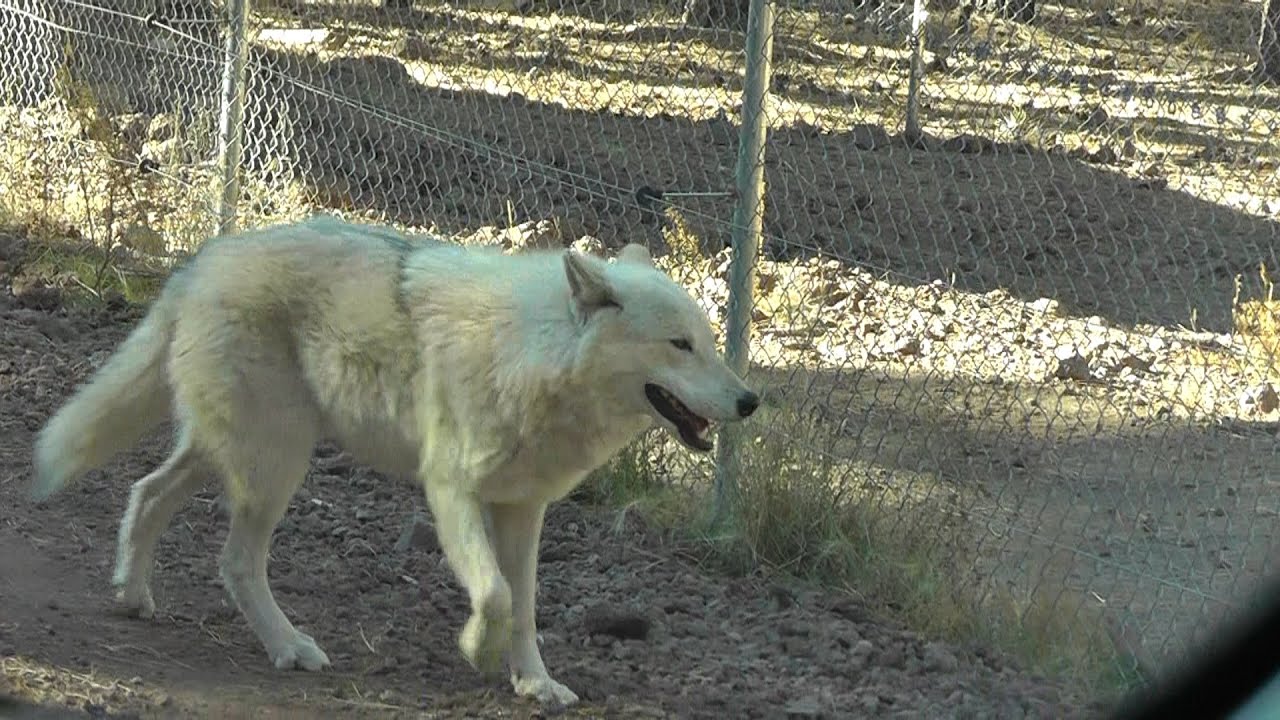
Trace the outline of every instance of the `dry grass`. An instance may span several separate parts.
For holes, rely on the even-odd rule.
[[[157,295],[167,275],[166,268],[156,263],[149,263],[103,252],[101,248],[86,244],[75,246],[34,236],[26,253],[27,258],[21,266],[13,269],[13,281],[15,288],[32,285],[59,288],[72,306],[91,304],[119,296],[132,303],[147,303]]]
[[[1280,300],[1275,299],[1274,294],[1275,285],[1269,276],[1265,264],[1259,266],[1259,275],[1264,295],[1262,299],[1242,300],[1240,296],[1241,278],[1237,277],[1236,281],[1237,291],[1232,303],[1234,331],[1265,352],[1270,366],[1275,367],[1275,359],[1280,352]]]
[[[691,543],[708,569],[735,574],[763,573],[786,582],[801,582],[848,594],[875,614],[930,636],[1007,653],[1030,669],[1100,694],[1127,692],[1152,669],[1140,646],[1130,645],[1094,604],[1069,587],[1071,555],[1062,552],[1059,564],[1045,568],[1031,590],[985,582],[971,519],[954,491],[937,482],[881,482],[884,473],[864,463],[826,458],[795,438],[821,438],[825,430],[785,409],[775,408],[751,424],[740,462],[736,501],[728,521],[711,516],[713,490],[708,482],[673,483],[654,459],[672,451],[655,449],[652,438],[636,443],[593,477],[579,495],[585,500],[637,513]]]
[[[82,672],[52,666],[21,656],[0,657],[0,679],[12,696],[33,703],[60,706],[80,706],[87,710],[94,705],[100,708],[140,704],[158,707],[167,704],[166,696],[151,689],[142,687],[140,681],[127,681],[119,678],[105,677],[92,671]]]

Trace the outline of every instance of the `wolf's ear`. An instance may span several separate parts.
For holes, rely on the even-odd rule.
[[[646,246],[636,243],[631,243],[624,246],[617,254],[617,261],[622,262],[643,264],[652,267],[653,263],[650,253]]]
[[[574,303],[584,320],[597,310],[608,307],[621,308],[604,276],[602,265],[594,262],[572,251],[566,251],[563,256],[566,274]]]

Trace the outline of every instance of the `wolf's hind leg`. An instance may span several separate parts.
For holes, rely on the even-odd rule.
[[[280,669],[298,668],[315,671],[331,664],[327,656],[310,636],[296,629],[277,604],[268,583],[267,562],[272,533],[287,509],[290,499],[305,478],[313,438],[306,434],[272,432],[261,429],[260,433],[247,432],[235,454],[240,461],[228,468],[228,495],[231,507],[231,522],[221,559],[221,573],[229,592],[255,634],[264,645],[273,664]],[[248,439],[255,435],[263,441]]]
[[[141,617],[153,616],[155,608],[150,585],[155,562],[154,558],[156,544],[178,510],[202,485],[208,477],[209,469],[204,457],[194,447],[185,426],[178,432],[174,450],[161,466],[134,484],[119,530],[115,571],[113,582],[117,587],[117,601],[128,613]]]
[[[232,519],[220,559],[220,570],[225,587],[277,668],[319,670],[331,663],[311,637],[297,630],[278,605],[268,584],[268,554],[274,529],[286,511],[291,498],[304,481],[310,457],[319,434],[319,412],[287,346],[273,345],[261,336],[236,337],[236,328],[225,329],[223,353],[188,354],[175,393],[182,406],[189,409],[193,439],[208,455],[221,476]]]

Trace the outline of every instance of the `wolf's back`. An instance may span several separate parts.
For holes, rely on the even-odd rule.
[[[172,329],[172,290],[166,289],[155,302],[143,320],[108,359],[49,420],[37,436],[34,454],[34,476],[30,490],[33,499],[40,500],[53,494],[88,471],[101,465],[118,452],[131,446],[166,417],[170,408],[171,396],[166,377],[166,362]]]

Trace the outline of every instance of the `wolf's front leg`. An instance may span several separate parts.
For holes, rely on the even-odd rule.
[[[546,505],[541,503],[523,504],[493,504],[489,506],[499,565],[512,590],[514,620],[509,662],[513,686],[517,694],[536,698],[541,703],[553,706],[567,706],[578,701],[577,695],[564,685],[551,678],[542,660],[538,646],[535,613],[537,554]]]
[[[484,505],[473,494],[450,483],[450,478],[435,478],[426,480],[426,496],[436,523],[437,535],[447,560],[468,594],[473,610],[459,637],[459,647],[470,664],[481,672],[498,672],[501,668],[502,655],[510,646],[512,619],[512,591],[500,570],[486,529]]]

